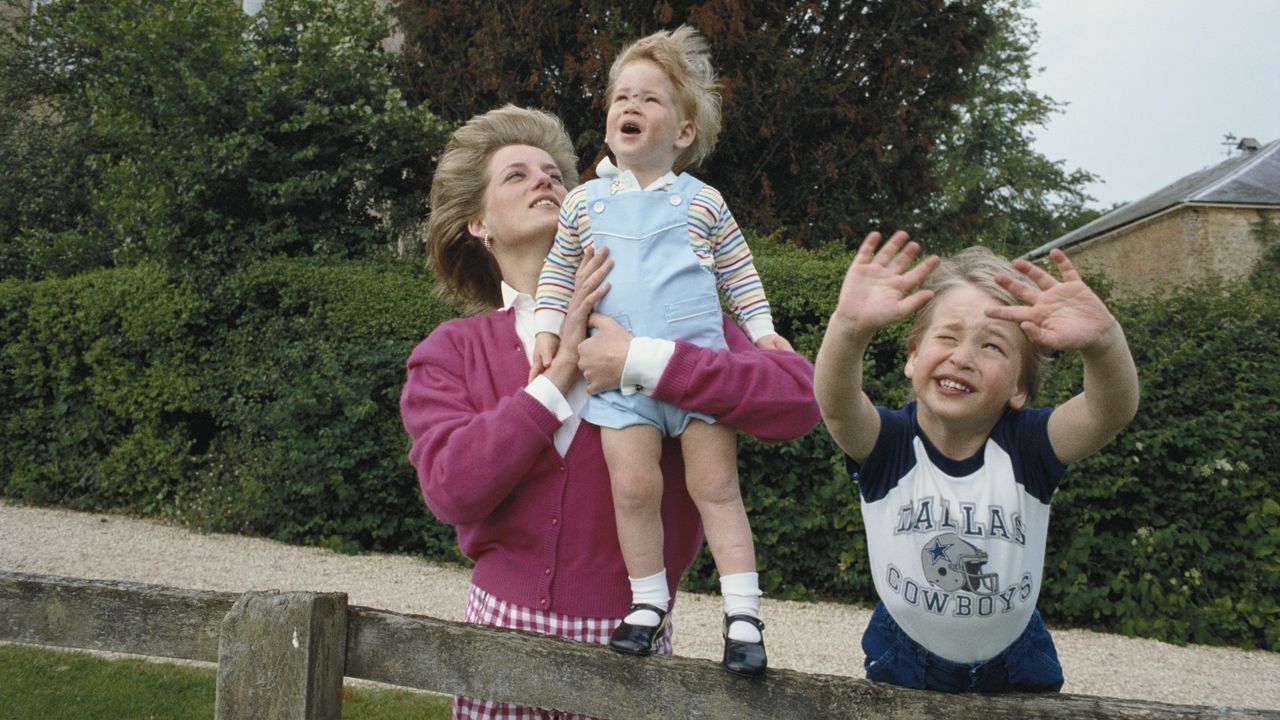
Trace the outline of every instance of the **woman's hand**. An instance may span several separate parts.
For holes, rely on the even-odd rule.
[[[589,319],[589,326],[597,332],[582,341],[578,349],[579,355],[578,366],[587,381],[587,389],[591,394],[619,388],[626,360],[633,337],[624,327],[611,317],[598,313],[593,313]]]
[[[604,248],[597,252],[592,248],[587,248],[575,276],[575,290],[569,304],[561,331],[559,347],[544,374],[566,395],[578,375],[579,345],[587,338],[588,321],[596,304],[602,299],[609,289],[609,284],[602,282],[614,265],[608,258],[608,249]]]

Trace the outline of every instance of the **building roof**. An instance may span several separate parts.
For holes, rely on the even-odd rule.
[[[1029,258],[1034,259],[1048,254],[1051,249],[1068,247],[1161,212],[1178,205],[1203,203],[1208,204],[1280,205],[1280,140],[1274,140],[1268,144],[1182,178],[1147,196],[1118,208],[1028,253]]]

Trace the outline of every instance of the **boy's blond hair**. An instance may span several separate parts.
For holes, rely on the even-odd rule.
[[[501,274],[496,261],[481,241],[470,234],[467,223],[483,214],[485,192],[489,183],[489,159],[501,148],[513,145],[528,145],[546,151],[559,168],[565,187],[571,189],[578,184],[577,156],[561,121],[549,113],[508,104],[472,118],[452,134],[437,164],[429,196],[430,213],[426,233],[428,263],[435,273],[443,292],[462,302],[473,312],[502,306]]]
[[[996,283],[995,276],[1000,272],[1035,288],[1034,283],[1026,276],[1015,269],[1011,262],[984,247],[972,246],[942,260],[922,285],[922,289],[931,290],[936,294],[916,315],[907,338],[909,352],[918,347],[930,323],[935,303],[946,290],[965,284],[972,285],[1005,305],[1026,305],[1013,294]],[[1019,331],[1021,363],[1020,385],[1027,395],[1027,402],[1036,400],[1049,354],[1046,349],[1034,343]]]
[[[699,31],[689,25],[683,25],[671,31],[660,31],[645,37],[625,47],[610,68],[606,97],[611,103],[619,75],[627,64],[639,60],[650,60],[662,69],[674,86],[676,106],[683,120],[691,122],[696,133],[693,143],[682,151],[674,163],[673,170],[678,173],[685,169],[699,165],[714,149],[721,127],[721,100],[707,40]]]

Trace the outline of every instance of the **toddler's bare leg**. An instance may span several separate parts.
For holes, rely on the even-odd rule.
[[[721,424],[709,424],[694,418],[680,437],[688,490],[700,513],[708,544],[721,576],[756,571],[756,565],[752,534],[739,488],[736,458],[736,436],[734,428]]]
[[[619,543],[628,574],[632,578],[643,578],[662,571],[664,567],[664,541],[661,505],[664,484],[660,467],[662,437],[657,428],[644,424],[619,429],[601,428],[602,449],[609,469]]]

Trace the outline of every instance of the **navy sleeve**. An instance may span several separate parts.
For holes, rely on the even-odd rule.
[[[848,473],[858,482],[861,495],[865,502],[874,502],[882,498],[895,487],[898,481],[914,464],[914,454],[912,450],[912,417],[910,406],[896,411],[877,406],[881,424],[876,443],[866,460],[860,464],[846,455],[845,466]]]
[[[997,442],[1009,452],[1014,464],[1017,482],[1023,485],[1027,492],[1047,505],[1066,472],[1066,467],[1057,457],[1048,438],[1047,425],[1054,408],[1046,407],[1008,413],[1001,421],[995,434]]]

